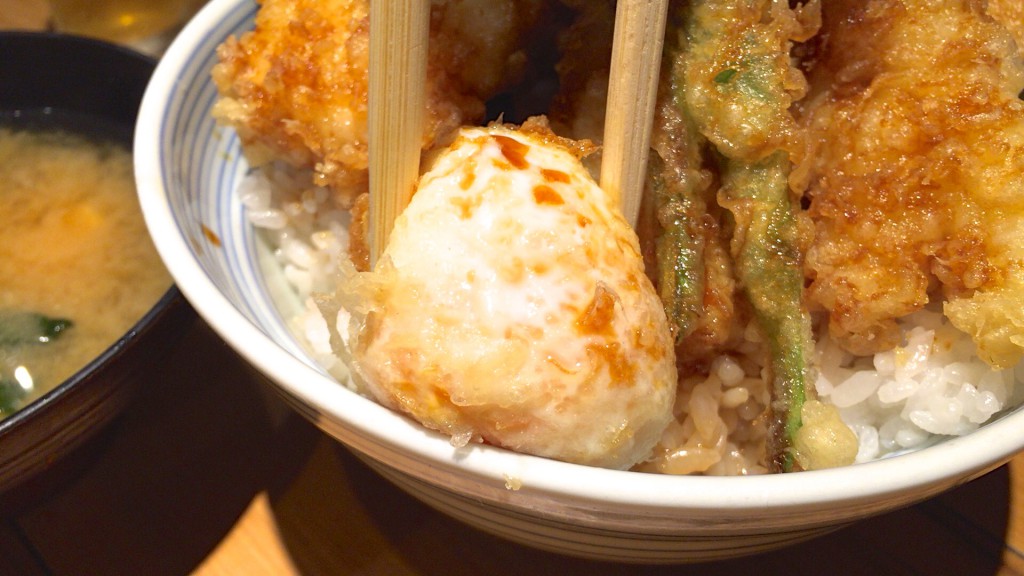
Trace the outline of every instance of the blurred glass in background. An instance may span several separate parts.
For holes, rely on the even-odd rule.
[[[52,28],[59,32],[94,37],[130,46],[158,57],[184,24],[201,5],[203,0],[50,0]]]

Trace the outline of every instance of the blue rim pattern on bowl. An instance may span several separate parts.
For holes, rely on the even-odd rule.
[[[259,252],[264,249],[247,219],[244,208],[233,195],[224,195],[205,205],[197,204],[198,192],[205,185],[233,191],[250,169],[242,154],[239,140],[234,131],[218,126],[209,113],[218,95],[213,83],[205,83],[200,90],[190,90],[196,79],[208,78],[216,60],[216,48],[227,36],[251,29],[257,8],[254,3],[249,10],[231,13],[214,29],[205,34],[199,46],[200,53],[207,54],[204,58],[193,60],[180,72],[181,90],[175,90],[158,130],[161,147],[171,153],[162,158],[161,171],[165,190],[180,187],[187,193],[170,198],[177,228],[189,240],[190,248],[216,286],[227,294],[245,316],[274,340],[288,343],[288,351],[319,370],[287,328],[285,321],[277,309],[269,306],[271,290],[260,267]],[[198,169],[184,178],[177,167],[194,164]],[[260,289],[254,294],[241,290],[239,286],[254,286]],[[242,285],[235,282],[234,278],[243,279]],[[197,138],[207,134],[213,137],[206,139]],[[173,121],[180,116],[185,122]]]

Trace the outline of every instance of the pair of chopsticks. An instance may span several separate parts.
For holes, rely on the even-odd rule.
[[[430,0],[388,0],[371,2],[370,11],[369,130],[369,226],[370,262],[373,267],[386,245],[395,220],[411,199],[418,177],[424,118],[430,11]],[[638,217],[648,157],[663,39],[669,0],[619,0],[617,4],[599,186],[616,198],[628,221],[635,226]]]

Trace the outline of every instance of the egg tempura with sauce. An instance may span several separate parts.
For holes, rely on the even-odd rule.
[[[484,442],[518,451],[582,464],[626,469],[647,457],[671,418],[677,380],[673,345],[661,303],[644,271],[638,239],[610,197],[595,183],[580,161],[581,146],[569,149],[542,124],[533,120],[519,130],[504,126],[462,129],[422,177],[410,204],[396,221],[389,242],[373,272],[355,273],[341,284],[334,300],[351,313],[345,341],[355,379],[383,404],[406,413],[428,427],[451,435],[453,445]]]

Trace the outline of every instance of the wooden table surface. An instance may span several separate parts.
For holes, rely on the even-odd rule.
[[[919,505],[868,520],[804,544],[751,558],[692,566],[630,566],[584,561],[529,549],[483,534],[428,508],[378,477],[345,449],[287,408],[268,385],[199,321],[168,360],[157,367],[135,403],[96,440],[82,468],[64,480],[51,495],[16,513],[0,510],[0,575],[294,575],[497,575],[527,573],[538,575],[729,574],[752,570],[765,574],[1024,574],[1024,456],[971,483]],[[46,7],[40,0],[0,0],[0,28],[39,28],[46,20]]]

